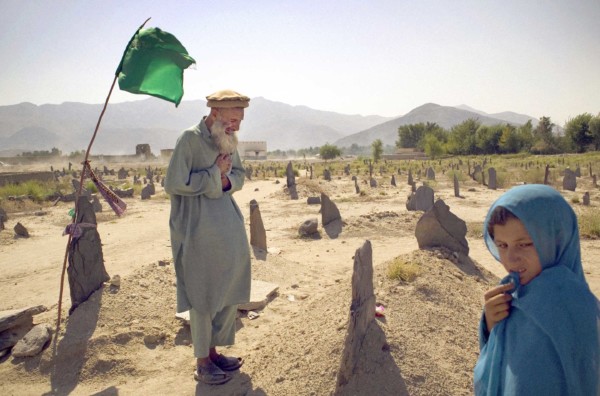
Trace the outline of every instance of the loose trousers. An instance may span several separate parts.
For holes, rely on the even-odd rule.
[[[225,307],[213,317],[208,313],[202,313],[197,311],[193,308],[190,309],[190,326],[195,358],[201,358],[208,357],[210,348],[218,346],[233,345],[235,341],[235,322],[237,315],[237,305],[234,305]]]

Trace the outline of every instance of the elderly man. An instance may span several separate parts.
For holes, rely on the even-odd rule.
[[[250,253],[242,214],[232,195],[243,187],[245,175],[237,150],[237,138],[235,134],[244,116],[244,110],[249,104],[249,98],[234,91],[224,90],[207,96],[207,106],[211,108],[209,115],[204,117],[199,124],[183,132],[176,144],[165,179],[165,191],[171,195],[170,234],[177,281],[177,313],[189,310],[191,332],[197,367],[194,375],[195,379],[210,384],[220,384],[232,379],[228,372],[236,370],[243,364],[242,358],[230,357],[217,353],[216,346],[230,345],[234,343],[237,305],[248,301],[250,292]]]

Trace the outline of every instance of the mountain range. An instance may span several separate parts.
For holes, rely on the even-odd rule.
[[[508,112],[489,114],[466,105],[454,106],[442,106],[430,103],[418,107],[403,116],[394,117],[351,115],[313,109],[305,106],[294,106],[260,97],[251,99],[251,105],[246,111],[239,138],[244,141],[267,141],[268,151],[318,147],[327,143],[342,147],[348,147],[353,144],[368,146],[376,139],[381,139],[384,144],[395,145],[398,127],[402,125],[423,122],[435,122],[446,129],[469,118],[475,118],[485,125],[504,123],[520,125],[531,119],[535,126],[538,120],[534,117]],[[67,102],[60,104],[37,105],[25,103],[0,107],[0,156],[6,156],[24,151],[47,150],[56,147],[65,153],[86,149],[93,134],[103,105]],[[176,108],[170,103],[153,98],[143,100],[109,104],[102,121],[92,149],[92,154],[133,154],[137,144],[144,143],[150,144],[152,150],[156,155],[163,149],[173,148],[182,130],[197,123],[209,111],[204,100],[184,101]]]

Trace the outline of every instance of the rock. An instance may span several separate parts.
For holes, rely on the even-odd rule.
[[[286,169],[286,184],[288,188],[295,186],[295,177],[293,169],[292,162],[290,161],[287,166]]]
[[[574,172],[567,168],[564,172],[563,183],[563,190],[574,191],[576,190],[576,186],[577,182],[576,180],[576,176]]]
[[[497,188],[497,177],[495,168],[492,167],[488,169],[488,188],[494,190],[498,189]]]
[[[370,180],[370,187],[374,188],[378,186],[376,179],[371,177]]]
[[[6,222],[10,219],[9,218],[6,212],[3,208],[0,207],[0,221]]]
[[[52,338],[50,328],[47,324],[40,324],[35,326],[20,340],[19,340],[11,352],[14,357],[30,357],[39,354]]]
[[[435,170],[434,172],[433,168],[429,167],[426,171],[426,178],[429,180],[435,180]]]
[[[275,284],[258,280],[252,279],[251,284],[250,302],[238,305],[238,310],[251,311],[259,311],[265,308],[268,302],[272,300],[278,292],[279,286]]]
[[[33,325],[33,317],[28,322],[22,323],[18,325],[4,331],[0,332],[0,351],[12,348],[20,340],[32,329]]]
[[[26,227],[24,227],[19,221],[13,228],[16,235],[16,236],[20,237],[27,238],[30,236],[28,231]]]
[[[20,325],[24,323],[32,323],[32,319],[34,315],[44,312],[48,309],[42,305],[38,305],[21,309],[17,309],[11,310],[0,311],[0,333],[6,330]]]
[[[375,307],[376,301],[373,286],[373,274],[372,251],[371,243],[367,239],[361,248],[357,249],[354,258],[354,266],[352,278],[352,301],[350,307],[348,326],[341,358],[341,362],[337,377],[337,381],[335,394],[344,394],[343,389],[356,375],[355,370],[361,356],[361,348],[366,335],[368,327],[375,317]]]
[[[114,192],[118,197],[123,198],[129,198],[133,197],[134,189],[132,188],[126,190],[116,189],[115,188]]]
[[[316,218],[312,218],[304,221],[300,226],[298,231],[299,235],[303,237],[307,237],[312,235],[318,232],[318,219]]]
[[[453,178],[454,196],[456,197],[460,197],[460,191],[458,179],[455,173]]]
[[[321,204],[321,202],[320,197],[308,197],[307,200],[307,204],[310,205]]]
[[[590,205],[590,196],[589,192],[585,192],[583,196],[583,197],[582,201],[583,205],[588,206]]]
[[[250,201],[250,244],[255,247],[263,250],[267,251],[266,231],[262,220],[258,202],[254,199]]]
[[[431,210],[425,213],[418,221],[415,230],[415,234],[420,249],[424,249],[438,247],[445,247],[454,252],[458,252],[461,255],[467,256],[469,252],[469,247],[466,238],[467,229],[466,223],[451,212],[443,200],[438,199]]]
[[[69,311],[70,314],[80,304],[87,300],[90,295],[102,286],[104,282],[108,281],[110,278],[105,269],[100,236],[95,226],[81,226],[81,236],[72,239],[70,246],[68,248],[68,260],[69,264],[67,269],[70,291],[72,305]],[[96,217],[90,202],[86,196],[80,196],[78,203],[78,211],[76,222],[77,224],[84,223],[91,225],[97,225]]]
[[[406,204],[407,210],[412,211],[426,211],[430,210],[434,203],[434,190],[427,186],[422,186],[417,189],[415,193],[411,194]]]
[[[322,223],[324,227],[333,221],[337,220],[341,220],[341,216],[339,211],[337,207],[329,198],[325,193],[321,193],[321,209]]]
[[[152,195],[153,185],[154,184],[147,184],[141,191],[141,199],[144,200],[150,199]]]

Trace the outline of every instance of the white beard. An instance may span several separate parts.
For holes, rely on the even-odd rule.
[[[219,120],[215,120],[211,128],[211,134],[221,154],[231,154],[235,152],[237,148],[238,140],[237,135],[235,131],[230,135],[226,133],[226,125]]]

